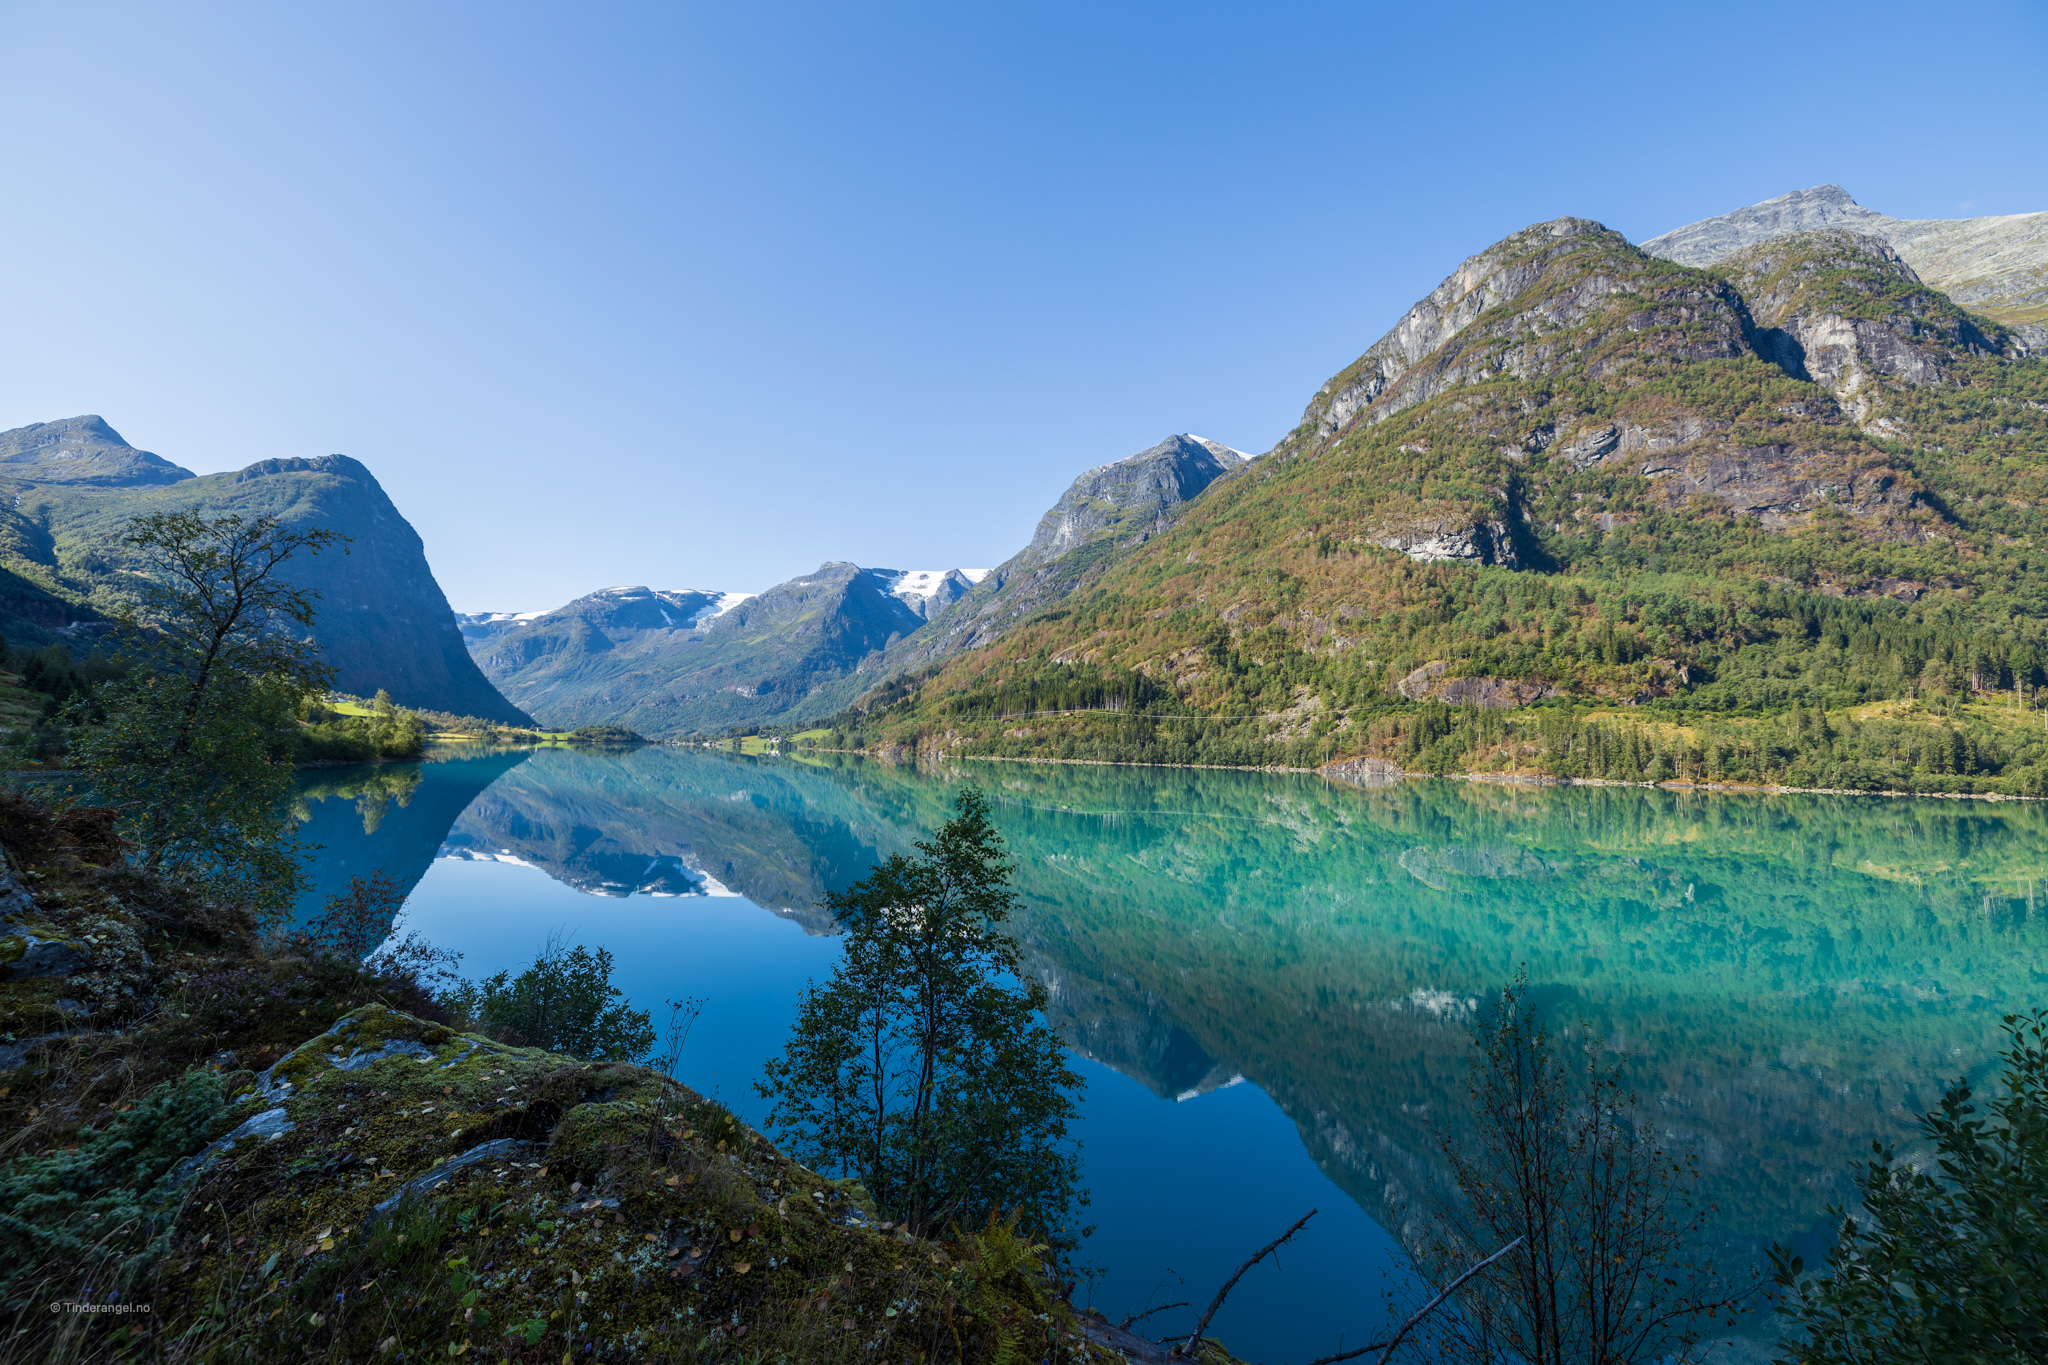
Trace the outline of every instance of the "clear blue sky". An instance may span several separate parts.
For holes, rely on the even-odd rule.
[[[0,428],[96,411],[137,444],[205,473],[268,457],[346,452],[369,464],[413,523],[458,610],[546,608],[605,584],[756,589],[834,559],[904,568],[993,565],[1015,550],[1073,474],[1184,429],[1260,452],[1288,430],[1315,389],[1466,256],[1528,222],[1577,213],[1641,237],[1794,188],[1832,181],[1895,216],[1944,216],[2048,209],[2048,4],[2024,3],[1408,4],[377,4],[106,4],[13,2],[0,9],[0,142],[8,193],[0,233]]]

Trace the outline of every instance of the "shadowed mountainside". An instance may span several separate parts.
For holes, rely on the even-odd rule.
[[[753,724],[801,725],[841,710],[878,681],[996,639],[1019,619],[1056,603],[1096,577],[1109,562],[1171,526],[1183,506],[1245,462],[1240,451],[1185,434],[1081,475],[1043,518],[1029,546],[994,571],[898,571],[831,562],[810,574],[740,601],[707,593],[655,593],[645,588],[607,589],[549,613],[469,618],[463,629],[484,672],[517,702],[558,725],[621,724],[650,735],[710,733]]]
[[[235,472],[198,476],[127,444],[98,417],[87,416],[0,433],[0,565],[27,587],[11,594],[0,581],[0,627],[12,638],[44,642],[68,626],[99,621],[139,562],[120,540],[127,522],[140,514],[186,510],[274,517],[297,526],[333,529],[350,538],[346,553],[336,549],[287,564],[282,576],[319,594],[313,634],[342,691],[365,695],[386,688],[400,704],[523,724],[529,720],[496,691],[472,662],[418,536],[365,466],[346,456],[265,460]]]
[[[657,593],[644,588],[608,589],[502,629],[496,620],[470,626],[471,647],[484,672],[520,704],[556,725],[615,724],[652,736],[687,735],[767,722],[799,721],[843,707],[867,683],[858,670],[887,646],[925,625],[924,615],[896,591],[902,573],[828,561],[815,572],[750,596],[702,593]],[[955,586],[943,578],[933,589],[943,595]]]

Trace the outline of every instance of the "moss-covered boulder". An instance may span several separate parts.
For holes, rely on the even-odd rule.
[[[520,1049],[375,1005],[352,1013],[248,1080],[232,1103],[230,1141],[214,1143],[195,1164],[161,1284],[217,1337],[222,1358],[436,1359],[469,1354],[524,1361],[688,1359],[909,1360],[1115,1359],[1089,1342],[1030,1244],[1000,1225],[944,1242],[915,1240],[863,1213],[847,1190],[793,1162],[723,1108],[650,1069]]]

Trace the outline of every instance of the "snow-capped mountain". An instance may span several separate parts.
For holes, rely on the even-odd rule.
[[[461,618],[462,631],[480,668],[511,695],[525,698],[551,724],[617,723],[655,736],[723,729],[734,724],[825,715],[845,705],[867,682],[859,674],[866,662],[966,595],[988,571],[872,569],[833,561],[813,572],[756,594],[702,590],[659,590],[637,585],[602,589],[552,611],[479,613]]]
[[[458,624],[473,653],[481,646],[541,621],[568,616],[623,630],[705,630],[717,619],[755,594],[705,590],[656,590],[641,586],[622,586],[598,590],[565,606],[548,611],[471,613],[457,615]]]
[[[923,619],[928,620],[969,592],[971,588],[989,573],[989,569],[903,570],[872,568],[864,571],[877,579],[883,591],[903,602]]]

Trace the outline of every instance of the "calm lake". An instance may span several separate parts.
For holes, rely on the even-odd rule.
[[[1810,1234],[1874,1138],[1912,1145],[1914,1114],[1936,1103],[1944,1080],[1988,1070],[2004,1013],[2048,1000],[2048,809],[2033,803],[1680,793],[1638,788],[1532,788],[1421,780],[1365,791],[1302,775],[972,762],[923,773],[853,758],[822,762],[649,748],[625,753],[501,752],[301,775],[302,816],[321,849],[308,905],[378,866],[409,886],[408,923],[463,956],[466,976],[520,968],[551,931],[614,952],[619,984],[659,1017],[664,997],[709,997],[683,1058],[682,1079],[756,1122],[767,1112],[750,1085],[782,1041],[803,982],[830,972],[837,946],[819,900],[943,822],[963,781],[989,790],[1029,908],[1016,924],[1031,968],[1052,990],[1051,1019],[1089,1080],[1080,1134],[1096,1232],[1083,1254],[1104,1272],[1079,1292],[1115,1318],[1151,1304],[1208,1299],[1239,1262],[1311,1207],[1321,1210],[1300,1238],[1240,1283],[1212,1330],[1243,1356],[1296,1363],[1371,1339],[1399,1262],[1382,1222],[1440,1168],[1432,1133],[1458,1116],[1473,1007],[1525,965],[1535,994],[1561,1022],[1583,1017],[1606,1038],[1669,1141],[1699,1154],[1723,1254]],[[1183,1308],[1147,1320],[1156,1336],[1193,1325]]]

